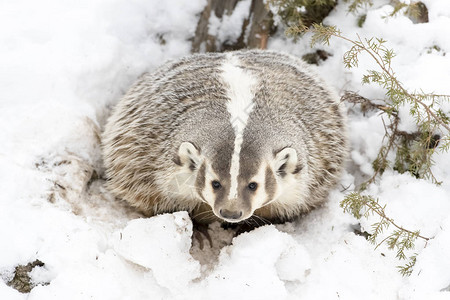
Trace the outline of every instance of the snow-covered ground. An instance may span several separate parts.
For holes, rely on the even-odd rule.
[[[187,214],[182,212],[145,219],[108,193],[98,175],[102,174],[99,135],[112,107],[137,77],[169,59],[189,54],[192,37],[206,0],[78,0],[0,1],[0,299],[366,299],[450,299],[450,154],[435,154],[434,175],[444,183],[440,186],[389,170],[368,191],[386,205],[388,215],[408,229],[420,229],[422,234],[434,238],[425,245],[417,241],[417,262],[411,277],[402,277],[395,267],[401,263],[395,257],[395,253],[382,246],[376,249],[361,236],[353,233],[359,222],[343,212],[339,205],[345,194],[343,186],[353,188],[363,174],[369,174],[384,132],[382,121],[378,114],[359,115],[354,113],[349,116],[350,136],[352,149],[348,166],[341,183],[331,194],[328,203],[295,223],[265,226],[233,238],[233,233],[214,223],[209,227],[214,246],[200,249],[196,240],[191,248],[192,225]],[[450,95],[450,2],[446,0],[423,0],[429,11],[429,23],[415,24],[401,14],[393,18],[384,18],[392,9],[387,0],[378,0],[367,12],[363,28],[357,28],[357,16],[347,13],[343,0],[326,20],[326,24],[336,24],[348,37],[383,37],[397,53],[393,66],[399,78],[408,88]],[[377,87],[360,85],[364,70],[372,66],[369,58],[361,57],[360,68],[349,71],[343,68],[342,55],[350,46],[343,41],[332,40],[331,46],[323,48],[333,55],[318,67],[318,71],[338,91],[353,90],[371,99],[383,98],[383,91]],[[22,294],[7,285],[14,275],[15,266],[29,264],[38,258],[45,265],[34,268],[29,276],[37,286],[28,294]],[[295,44],[281,34],[269,40],[268,47],[301,56],[310,50],[306,39]],[[236,36],[232,24],[245,16],[240,10],[223,25],[216,24],[214,30],[222,37]],[[374,220],[362,220],[362,228],[368,230]],[[403,128],[411,128],[406,121]],[[246,8],[249,0],[240,6]]]

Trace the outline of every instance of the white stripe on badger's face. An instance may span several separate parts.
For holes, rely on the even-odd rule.
[[[227,95],[230,100],[227,104],[227,109],[231,116],[230,119],[231,124],[234,129],[236,138],[235,137],[234,149],[231,160],[230,177],[230,189],[228,197],[229,200],[236,199],[238,195],[239,160],[242,142],[243,142],[243,132],[247,123],[249,115],[253,109],[254,104],[253,100],[254,96],[254,88],[259,81],[250,72],[238,67],[239,63],[239,60],[231,54],[227,54],[227,61],[223,64],[221,68],[223,72],[222,77],[227,86]]]

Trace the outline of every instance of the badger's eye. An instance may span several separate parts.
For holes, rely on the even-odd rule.
[[[255,191],[256,190],[258,185],[256,184],[258,183],[252,182],[248,184],[248,188],[252,191]]]
[[[219,181],[215,180],[211,182],[213,189],[214,189],[216,190],[221,188],[221,185]]]

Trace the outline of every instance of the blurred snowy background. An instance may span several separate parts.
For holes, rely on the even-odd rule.
[[[252,0],[239,1],[231,15],[209,17],[209,34],[215,37],[214,44],[196,44],[196,30],[207,0],[78,0],[0,1],[0,299],[356,299],[450,299],[450,154],[435,153],[433,174],[444,183],[440,185],[389,170],[367,190],[386,205],[386,213],[398,223],[433,238],[426,244],[416,243],[417,262],[411,277],[402,277],[395,267],[402,263],[383,245],[375,249],[362,235],[354,234],[359,230],[370,230],[371,220],[357,220],[342,211],[339,205],[346,192],[372,173],[371,163],[376,157],[385,130],[378,113],[349,115],[351,153],[347,169],[339,186],[332,192],[328,203],[297,222],[266,226],[233,238],[233,233],[213,223],[209,230],[215,245],[201,249],[195,240],[191,247],[192,224],[186,212],[182,212],[145,219],[121,202],[114,199],[104,188],[99,136],[111,109],[139,75],[152,70],[167,60],[190,54],[193,48],[203,51],[231,42],[238,42],[244,22],[248,19]],[[347,12],[347,3],[340,1],[323,23],[337,26],[349,37],[383,37],[397,54],[392,66],[407,88],[450,95],[450,0],[422,0],[428,9],[429,22],[416,24],[403,14],[385,18],[394,9],[389,0],[375,0],[373,5],[362,10],[367,15],[363,27],[358,27],[358,16]],[[343,40],[333,40],[330,46],[316,46],[332,55],[317,65],[317,71],[342,95],[345,90],[351,90],[371,99],[383,99],[384,91],[375,86],[360,85],[362,76],[371,65],[370,58],[361,57],[359,69],[346,70],[341,59],[350,46]],[[280,24],[278,30],[267,41],[267,48],[281,50],[299,56],[316,51],[309,48],[309,38],[293,41],[285,36]],[[22,294],[11,286],[20,266],[27,267],[32,290]],[[402,128],[408,130],[408,116]]]

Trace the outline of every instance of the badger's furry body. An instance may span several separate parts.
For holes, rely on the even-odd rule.
[[[109,187],[113,193],[149,215],[187,209],[197,221],[212,221],[218,218],[230,222],[239,222],[255,215],[271,221],[289,220],[324,202],[330,189],[335,186],[347,153],[347,144],[344,114],[336,97],[305,63],[290,55],[269,51],[240,51],[227,53],[200,54],[167,63],[151,74],[144,75],[130,90],[118,104],[108,122],[103,137],[104,160]]]

